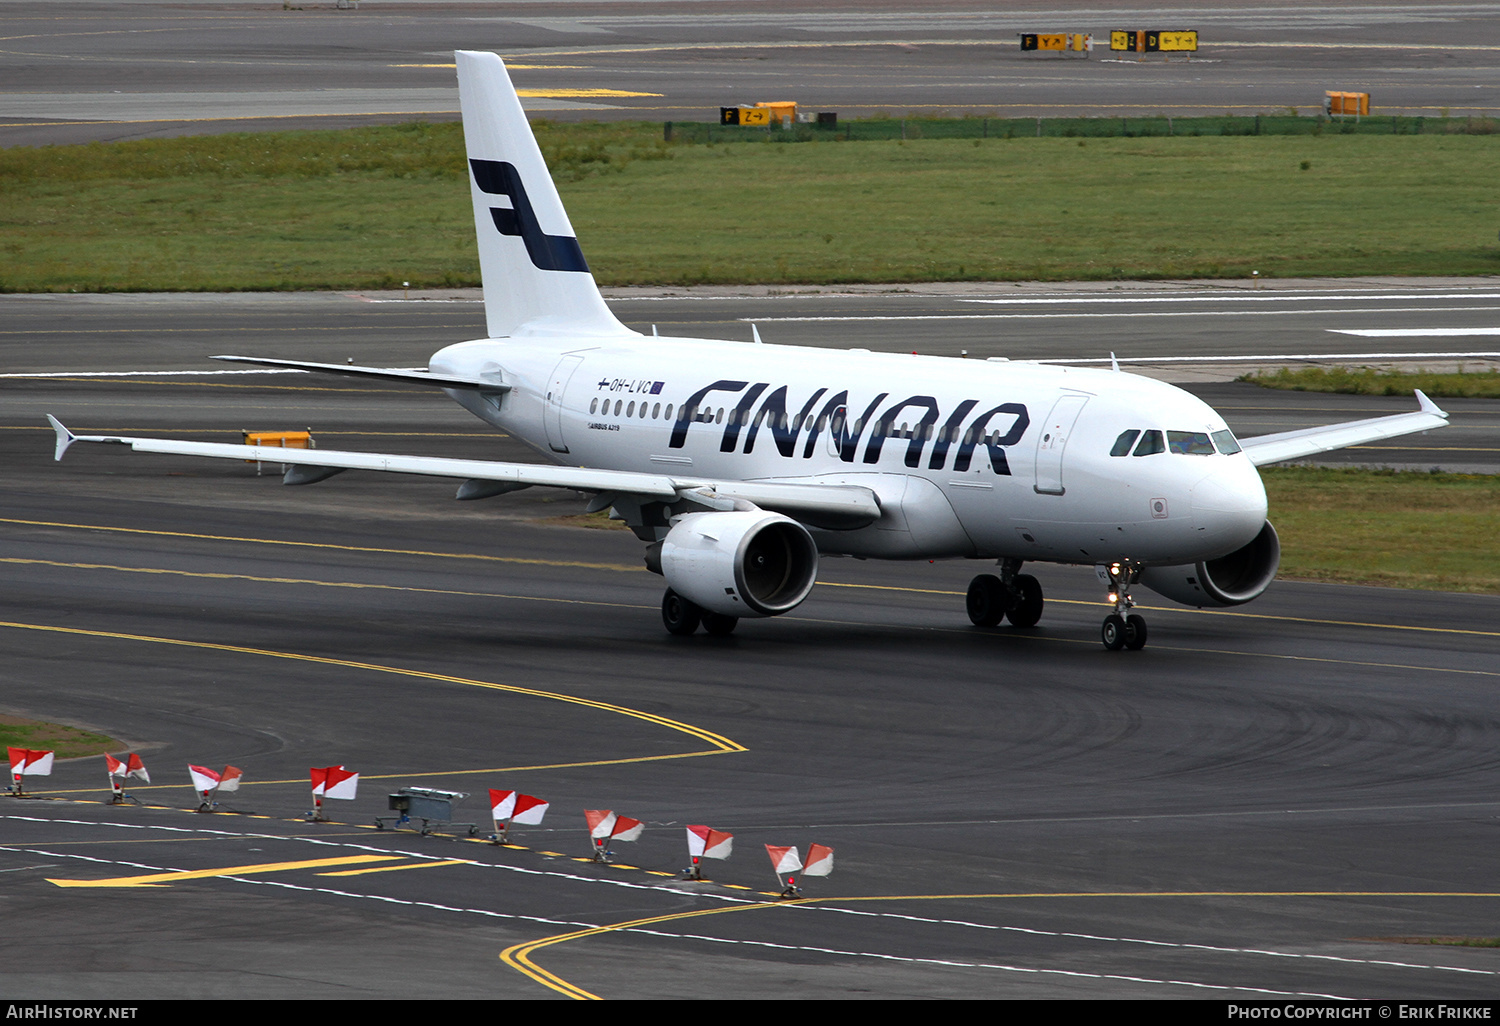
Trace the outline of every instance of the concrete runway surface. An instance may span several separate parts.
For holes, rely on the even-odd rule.
[[[80,429],[232,440],[241,428],[312,427],[324,446],[507,459],[526,454],[437,395],[290,375],[213,375],[205,356],[223,350],[416,364],[440,344],[479,334],[480,308],[462,295],[401,302],[390,296],[0,296],[7,369],[58,376],[0,378],[0,437],[7,477],[0,517],[0,711],[101,728],[142,751],[154,783],[130,789],[146,806],[108,807],[102,757],[60,763],[32,800],[0,799],[0,910],[26,927],[27,953],[0,970],[4,993],[18,998],[305,997],[1494,997],[1500,953],[1402,940],[1494,934],[1495,773],[1500,769],[1500,600],[1488,597],[1279,582],[1255,604],[1217,613],[1175,608],[1144,593],[1153,641],[1143,653],[1106,653],[1097,642],[1102,593],[1089,568],[1038,567],[1049,605],[1035,631],[968,626],[961,594],[977,565],[825,560],[814,595],[789,617],[745,623],[731,639],[668,637],[656,611],[662,589],[629,533],[575,527],[579,498],[534,490],[458,505],[448,483],[353,473],[300,489],[241,465],[80,448],[54,464],[44,411]],[[769,339],[1008,355],[1359,352],[1371,341],[1331,329],[1494,325],[1483,283],[1310,283],[1263,315],[1251,289],[1013,290],[1076,318],[930,319],[995,306],[987,289],[831,296],[680,295],[613,299],[636,327],[745,338],[750,317]],[[458,810],[488,833],[486,788],[515,788],[553,803],[543,825],[514,829],[515,847],[372,828],[390,790],[410,784],[473,793]],[[1192,376],[1243,434],[1407,408],[1409,400],[1266,393],[1203,366],[1156,372]],[[1418,459],[1494,462],[1496,403],[1453,404],[1457,427],[1392,443],[1424,447]],[[834,847],[834,875],[805,881],[806,904],[781,904],[762,844]],[[648,824],[610,867],[588,863],[582,809],[609,808]],[[306,824],[308,767],[340,764],[363,773],[358,800],[329,804],[330,824]],[[689,822],[733,832],[736,851],[700,884],[680,879]],[[248,783],[213,815],[195,815],[186,764],[241,766]],[[1178,298],[1148,308],[1194,316],[1118,317],[1113,299]],[[1421,334],[1399,342],[1437,353],[1455,339]]]

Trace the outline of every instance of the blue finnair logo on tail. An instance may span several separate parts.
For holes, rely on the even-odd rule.
[[[476,184],[486,194],[507,196],[512,204],[511,208],[492,207],[490,211],[497,230],[504,235],[521,237],[531,260],[536,267],[544,270],[589,272],[576,237],[546,235],[540,227],[517,169],[509,162],[469,159]]]

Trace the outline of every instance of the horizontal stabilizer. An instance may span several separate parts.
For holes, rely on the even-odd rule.
[[[1260,466],[1422,431],[1448,426],[1448,415],[1418,389],[1415,393],[1419,403],[1419,410],[1414,412],[1271,434],[1239,440],[1242,448],[1256,466]]]

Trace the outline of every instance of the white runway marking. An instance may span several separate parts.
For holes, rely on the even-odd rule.
[[[1213,294],[1197,293],[1181,295],[1111,296],[1097,297],[1078,295],[1067,298],[962,298],[959,302],[1016,305],[1079,303],[1098,304],[1210,302],[1291,302],[1334,301],[1400,301],[1448,299],[1500,299],[1500,293],[1459,292],[1455,293],[1417,293],[1374,294],[1346,293],[1295,294],[1277,293],[1243,294]]]
[[[1058,319],[1103,319],[1189,317],[1200,318],[1217,317],[1338,315],[1388,313],[1480,312],[1500,310],[1496,305],[1459,307],[1378,307],[1356,310],[1338,308],[1254,310],[1107,312],[1103,313],[1069,312],[1059,313],[929,314],[899,315],[820,315],[769,317],[765,316],[736,318],[743,322],[769,323],[782,322],[839,322]]]
[[[294,373],[298,374],[309,373],[300,369],[284,368],[268,368],[262,369],[218,370],[170,370],[98,371],[21,372],[0,374],[0,378],[74,378],[83,377],[168,376],[221,376]]]
[[[1150,364],[1171,363],[1260,362],[1381,360],[1500,358],[1500,351],[1430,352],[1408,351],[1400,352],[1327,353],[1229,355],[1221,356],[1119,357],[1117,362]],[[1042,364],[1109,364],[1110,358],[1078,358],[1068,359],[1019,360],[1013,362],[1032,362]]]
[[[1500,326],[1486,328],[1423,328],[1401,329],[1326,329],[1332,332],[1349,335],[1368,337],[1419,337],[1442,336],[1493,336],[1500,335]]]

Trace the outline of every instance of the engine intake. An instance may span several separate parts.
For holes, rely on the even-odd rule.
[[[1280,549],[1278,536],[1268,520],[1254,539],[1243,547],[1219,558],[1182,566],[1150,567],[1140,572],[1139,583],[1176,602],[1197,607],[1238,605],[1253,600],[1263,593],[1275,577],[1279,565]]]
[[[818,553],[812,537],[802,525],[783,515],[756,509],[747,511],[694,513],[679,517],[660,545],[660,570],[673,591],[708,611],[739,617],[770,617],[790,611],[808,596],[816,580]]]

